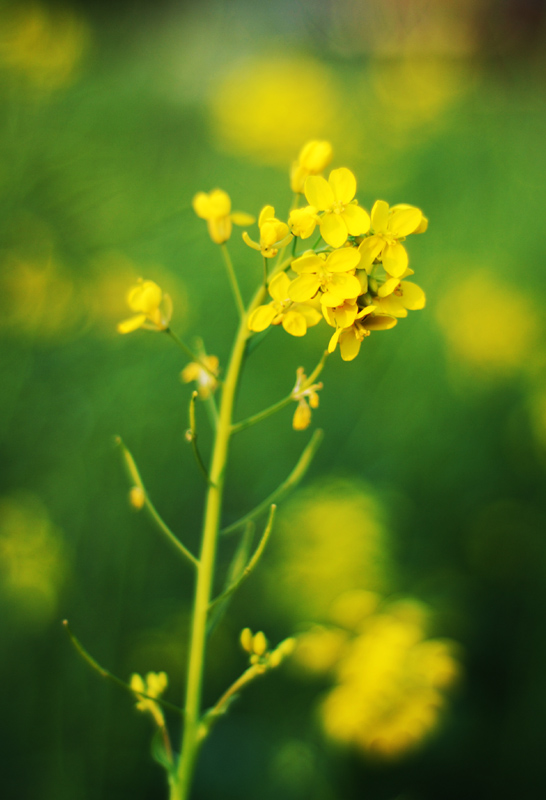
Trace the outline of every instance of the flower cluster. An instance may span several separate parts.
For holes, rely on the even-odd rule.
[[[354,746],[368,755],[384,758],[396,758],[418,746],[437,726],[446,701],[445,691],[457,678],[460,672],[455,643],[448,640],[427,638],[425,621],[427,609],[423,605],[411,599],[380,603],[378,597],[369,592],[357,591],[342,595],[335,614],[338,625],[325,627],[317,626],[299,638],[295,656],[296,660],[305,671],[320,676],[329,674],[335,684],[324,698],[320,709],[323,728],[329,737],[341,743]]]
[[[133,673],[130,680],[130,686],[137,698],[136,709],[151,715],[158,727],[164,727],[165,723],[164,716],[160,705],[149,698],[158,698],[163,694],[168,685],[168,675],[164,672],[157,673],[153,672],[148,672],[144,679],[137,673]]]

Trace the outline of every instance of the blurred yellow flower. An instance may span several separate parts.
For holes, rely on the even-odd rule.
[[[208,194],[201,192],[195,195],[192,202],[195,213],[201,218],[206,220],[210,237],[216,244],[222,244],[229,240],[232,230],[232,223],[241,226],[251,225],[256,220],[253,216],[244,212],[231,212],[231,200],[228,194],[220,189],[214,189]]]
[[[307,376],[305,375],[303,367],[297,368],[297,376],[296,383],[292,391],[292,397],[298,404],[293,419],[293,430],[304,430],[310,425],[312,413],[310,409],[316,409],[319,405],[319,396],[317,392],[324,387],[322,382],[306,386]]]
[[[212,123],[221,146],[235,152],[247,154],[263,162],[284,166],[291,161],[303,142],[323,136],[333,137],[340,136],[348,137],[345,127],[346,114],[343,97],[330,69],[320,61],[300,55],[280,56],[268,53],[262,56],[241,62],[218,83],[211,105]],[[307,165],[312,162],[306,158]]]
[[[36,496],[22,493],[0,499],[0,584],[2,591],[10,597],[10,606],[35,622],[46,623],[56,613],[58,596],[67,574],[68,568],[61,532],[52,522],[46,508]]]
[[[385,270],[390,276],[401,278],[408,266],[408,254],[401,243],[408,234],[419,232],[423,221],[423,215],[420,209],[410,206],[399,206],[389,209],[389,204],[384,201],[376,201],[371,211],[371,223],[373,234],[362,242],[359,248],[361,256],[361,267],[369,272],[375,259],[381,259]]]
[[[307,202],[320,211],[324,212],[320,220],[320,230],[323,239],[333,247],[338,248],[344,244],[349,235],[358,236],[368,232],[370,225],[370,218],[367,212],[358,205],[355,197],[357,185],[355,175],[345,167],[331,171],[327,182],[322,176],[311,176],[306,179],[304,189]]]
[[[54,10],[39,3],[11,3],[0,12],[0,65],[4,65],[14,72],[22,75],[35,87],[44,90],[51,90],[65,85],[71,81],[87,47],[89,38],[89,29],[83,18],[67,8]]]
[[[163,694],[168,685],[168,675],[164,672],[157,673],[153,672],[148,672],[144,680],[138,673],[132,673],[130,681],[130,685],[137,698],[136,708],[140,711],[150,713],[158,727],[164,727],[165,723],[163,712],[159,704],[148,698],[142,697],[141,692],[147,695],[151,698],[158,698]]]
[[[132,317],[118,324],[117,328],[119,333],[125,334],[141,328],[157,331],[167,330],[172,314],[172,303],[169,295],[164,293],[156,283],[150,280],[139,279],[137,283],[129,292],[127,296],[127,303],[133,312],[138,312]]]
[[[202,363],[196,362],[191,362],[181,371],[181,379],[187,383],[194,381],[196,382],[200,398],[204,400],[208,398],[217,388],[218,382],[214,375],[218,376],[219,368],[219,360],[217,356],[202,354],[201,359]],[[206,366],[208,370],[204,368],[202,364]]]
[[[291,188],[293,192],[299,194],[303,193],[306,178],[311,175],[319,175],[328,166],[332,159],[333,155],[332,145],[327,141],[321,141],[313,140],[306,143],[300,152],[298,158],[293,164],[291,169],[290,178]]]
[[[289,230],[288,225],[275,218],[275,209],[271,206],[265,206],[262,210],[259,217],[258,223],[260,230],[260,240],[259,244],[255,242],[251,239],[246,231],[242,234],[243,239],[248,246],[262,253],[265,258],[274,258],[277,254],[279,249],[283,247],[291,241],[293,237]]]
[[[454,358],[478,369],[481,376],[506,374],[526,368],[531,354],[537,351],[535,346],[539,331],[539,321],[534,303],[515,285],[503,282],[496,273],[484,269],[471,271],[470,276],[458,280],[446,291],[438,302],[436,316]]]
[[[321,315],[313,305],[308,303],[296,303],[290,299],[289,294],[290,280],[285,272],[281,272],[269,283],[268,290],[272,300],[268,305],[263,305],[256,308],[249,317],[248,325],[250,330],[257,332],[264,330],[271,325],[282,325],[287,332],[294,336],[304,336],[309,327],[316,325],[321,319]]]

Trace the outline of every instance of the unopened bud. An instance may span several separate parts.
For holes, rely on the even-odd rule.
[[[129,500],[130,504],[133,508],[137,510],[141,510],[145,503],[145,494],[142,488],[137,486],[133,486],[130,490],[129,495]]]
[[[240,643],[242,647],[246,652],[251,653],[253,652],[253,637],[252,632],[250,628],[246,628],[241,631],[240,638]]]
[[[252,647],[253,650],[256,655],[261,656],[267,651],[268,643],[266,638],[263,632],[258,631],[253,638]]]

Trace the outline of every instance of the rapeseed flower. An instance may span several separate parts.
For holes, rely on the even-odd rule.
[[[193,198],[192,204],[196,215],[207,221],[208,230],[212,241],[218,244],[223,244],[229,240],[232,230],[232,223],[241,226],[248,226],[256,220],[253,216],[244,212],[231,212],[231,200],[228,194],[220,189],[214,189],[210,193],[200,192]]]
[[[293,209],[290,213],[288,223],[290,229],[293,235],[303,239],[309,238],[313,233],[316,226],[320,221],[317,215],[317,210],[312,206],[307,206],[300,209]]]
[[[275,211],[274,207],[268,205],[263,208],[260,214],[258,222],[260,230],[260,240],[259,244],[255,242],[251,239],[246,231],[242,234],[243,239],[248,246],[256,250],[260,251],[265,258],[271,258],[276,256],[279,249],[283,247],[291,241],[293,237],[289,230],[288,225],[275,218]]]
[[[281,324],[288,333],[294,336],[302,336],[306,334],[308,327],[314,326],[320,322],[321,316],[317,309],[310,303],[296,303],[289,297],[289,288],[291,283],[286,273],[282,272],[273,278],[267,288],[273,301],[268,304],[257,307],[249,317],[248,325],[249,329],[255,332],[263,331],[271,325],[277,325]]]
[[[328,166],[332,159],[333,153],[332,145],[327,141],[320,141],[314,140],[306,143],[300,152],[298,158],[293,164],[291,169],[290,178],[291,188],[293,192],[299,194],[303,193],[306,179],[310,176],[314,175],[318,175]]]
[[[201,363],[197,362],[191,362],[181,371],[181,378],[185,383],[196,382],[199,396],[202,400],[207,399],[216,389],[218,385],[217,377],[219,370],[219,360],[217,356],[204,354],[201,358]]]
[[[132,311],[137,312],[134,316],[119,323],[117,327],[118,332],[124,334],[134,331],[141,327],[149,330],[160,331],[167,330],[172,316],[172,302],[170,296],[164,293],[156,283],[150,280],[139,279],[137,283],[129,292],[127,296],[127,302]]]
[[[361,259],[357,248],[343,248],[332,251],[328,256],[309,251],[291,263],[291,267],[299,275],[291,284],[289,290],[289,297],[296,302],[305,302],[311,299],[320,291],[320,299],[322,304],[333,307],[341,305],[346,299],[358,297],[362,292],[362,287],[354,272]]]
[[[355,176],[348,168],[341,168],[332,171],[327,182],[322,176],[311,176],[306,179],[305,186],[305,195],[309,204],[319,210],[324,212],[320,221],[320,229],[322,238],[333,247],[338,248],[345,243],[349,235],[358,236],[367,232],[370,227],[370,218],[367,212],[356,203],[355,197],[357,185]]]
[[[426,229],[422,212],[416,207],[404,205],[399,205],[389,209],[389,204],[380,200],[374,204],[371,214],[371,227],[374,233],[362,242],[359,247],[361,258],[360,267],[369,272],[375,260],[380,259],[386,272],[391,276],[400,278],[408,267],[408,257],[407,252],[401,243],[407,235]]]
[[[293,430],[304,430],[310,425],[312,413],[311,409],[316,409],[319,405],[319,396],[317,392],[324,387],[322,382],[306,386],[307,376],[305,375],[303,367],[297,368],[297,376],[296,383],[292,392],[292,397],[298,404],[293,419]]]
[[[144,680],[138,673],[132,674],[130,681],[130,686],[137,698],[136,708],[141,711],[150,713],[158,727],[164,727],[165,723],[164,716],[160,705],[150,698],[158,698],[166,689],[168,685],[168,675],[164,672],[157,673],[153,672],[148,672]],[[142,697],[142,693],[148,696],[149,697]]]
[[[402,279],[388,277],[385,283],[378,287],[377,296],[374,300],[379,313],[387,314],[399,318],[405,318],[409,310],[419,310],[425,307],[426,301],[426,297],[424,292],[417,284],[403,279],[414,272],[408,268],[401,277]]]
[[[358,355],[363,339],[370,335],[371,330],[389,330],[397,324],[397,319],[391,315],[383,314],[372,314],[376,310],[376,306],[372,305],[364,308],[359,311],[355,320],[351,326],[344,329],[338,328],[331,338],[328,347],[328,352],[334,352],[339,341],[341,356],[344,361],[351,361]]]

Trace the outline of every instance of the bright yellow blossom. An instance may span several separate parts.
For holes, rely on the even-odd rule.
[[[280,221],[275,217],[275,210],[273,206],[265,206],[262,210],[259,217],[258,223],[260,230],[260,240],[259,244],[255,242],[251,239],[246,231],[242,234],[243,239],[248,246],[261,252],[264,257],[269,258],[275,257],[280,249],[290,242],[293,238],[290,232],[287,224]]]
[[[186,384],[194,380],[197,384],[197,388],[201,399],[205,400],[215,391],[218,385],[217,377],[219,369],[219,358],[213,355],[203,355],[200,362],[191,362],[181,371],[181,378]]]
[[[324,213],[320,221],[320,229],[322,238],[333,247],[338,248],[344,244],[349,235],[358,236],[367,232],[370,227],[370,218],[367,212],[359,206],[354,199],[357,187],[356,178],[348,168],[341,168],[332,171],[327,182],[322,176],[312,176],[307,178],[305,184],[305,195],[308,203]]]
[[[397,318],[386,314],[381,314],[373,315],[372,312],[376,310],[376,306],[370,305],[359,311],[355,320],[351,327],[344,329],[338,328],[331,338],[328,347],[329,352],[333,352],[339,341],[341,356],[344,361],[351,361],[358,355],[363,339],[370,335],[371,330],[389,330],[397,324]]]
[[[303,192],[306,178],[312,175],[319,175],[328,165],[332,161],[333,152],[331,142],[314,140],[308,142],[301,150],[297,160],[292,165],[290,176],[291,187],[292,191],[299,194]]]
[[[300,209],[295,209],[290,212],[288,223],[290,229],[293,235],[303,239],[309,238],[313,233],[316,226],[320,221],[317,215],[317,210],[312,206],[307,206]]]
[[[305,387],[307,379],[303,367],[297,368],[297,376],[296,383],[292,392],[292,397],[298,404],[293,419],[293,430],[305,430],[309,425],[311,421],[311,409],[316,409],[319,405],[319,399],[318,390],[323,388],[322,382]]]
[[[349,298],[339,305],[335,307],[329,307],[322,304],[322,309],[324,317],[328,323],[333,327],[344,329],[350,327],[355,321],[360,311],[357,301],[358,298]]]
[[[367,238],[360,244],[361,262],[360,267],[370,272],[373,262],[377,259],[381,259],[384,269],[390,276],[400,278],[408,267],[408,256],[404,247],[401,243],[407,235],[420,231],[424,225],[422,212],[413,206],[399,205],[389,209],[389,204],[380,200],[374,204],[371,214],[371,223],[373,235]]]
[[[320,321],[321,316],[317,309],[308,303],[295,303],[289,296],[290,278],[282,271],[271,282],[268,287],[269,294],[274,299],[267,305],[262,305],[256,308],[250,316],[248,323],[249,329],[255,332],[263,331],[271,325],[282,325],[287,332],[294,336],[302,336],[306,334],[307,328],[316,325]]]
[[[150,671],[146,676],[145,680],[137,673],[132,674],[130,681],[130,685],[137,698],[136,708],[141,711],[150,713],[156,723],[160,727],[164,727],[165,722],[163,713],[159,704],[150,699],[143,697],[141,693],[148,695],[151,698],[157,698],[165,691],[168,685],[168,678],[166,672],[155,673]]]
[[[229,240],[232,230],[232,223],[241,226],[251,225],[255,220],[253,216],[244,212],[231,212],[231,200],[228,194],[220,189],[215,189],[209,193],[201,192],[195,195],[192,202],[195,213],[201,218],[206,220],[210,237],[216,244],[223,244]]]
[[[132,311],[137,312],[134,316],[119,323],[117,327],[118,332],[124,334],[131,332],[141,327],[149,330],[162,331],[167,329],[172,315],[172,302],[169,294],[164,294],[159,286],[154,281],[140,279],[137,283],[129,292],[127,296],[127,302]]]
[[[386,314],[399,318],[403,318],[407,316],[408,310],[419,310],[425,307],[426,299],[424,291],[417,284],[403,279],[407,276],[413,274],[413,270],[407,269],[400,278],[394,278],[388,277],[386,281],[378,288],[377,293],[378,297],[373,299],[376,305],[379,313]]]
[[[292,262],[291,267],[299,276],[290,284],[289,297],[296,302],[306,302],[312,298],[321,290],[320,300],[322,304],[333,307],[340,306],[346,299],[357,297],[362,293],[362,287],[354,272],[361,259],[357,248],[342,248],[333,251],[327,256],[323,254],[315,254],[312,250],[305,253],[299,258]]]

